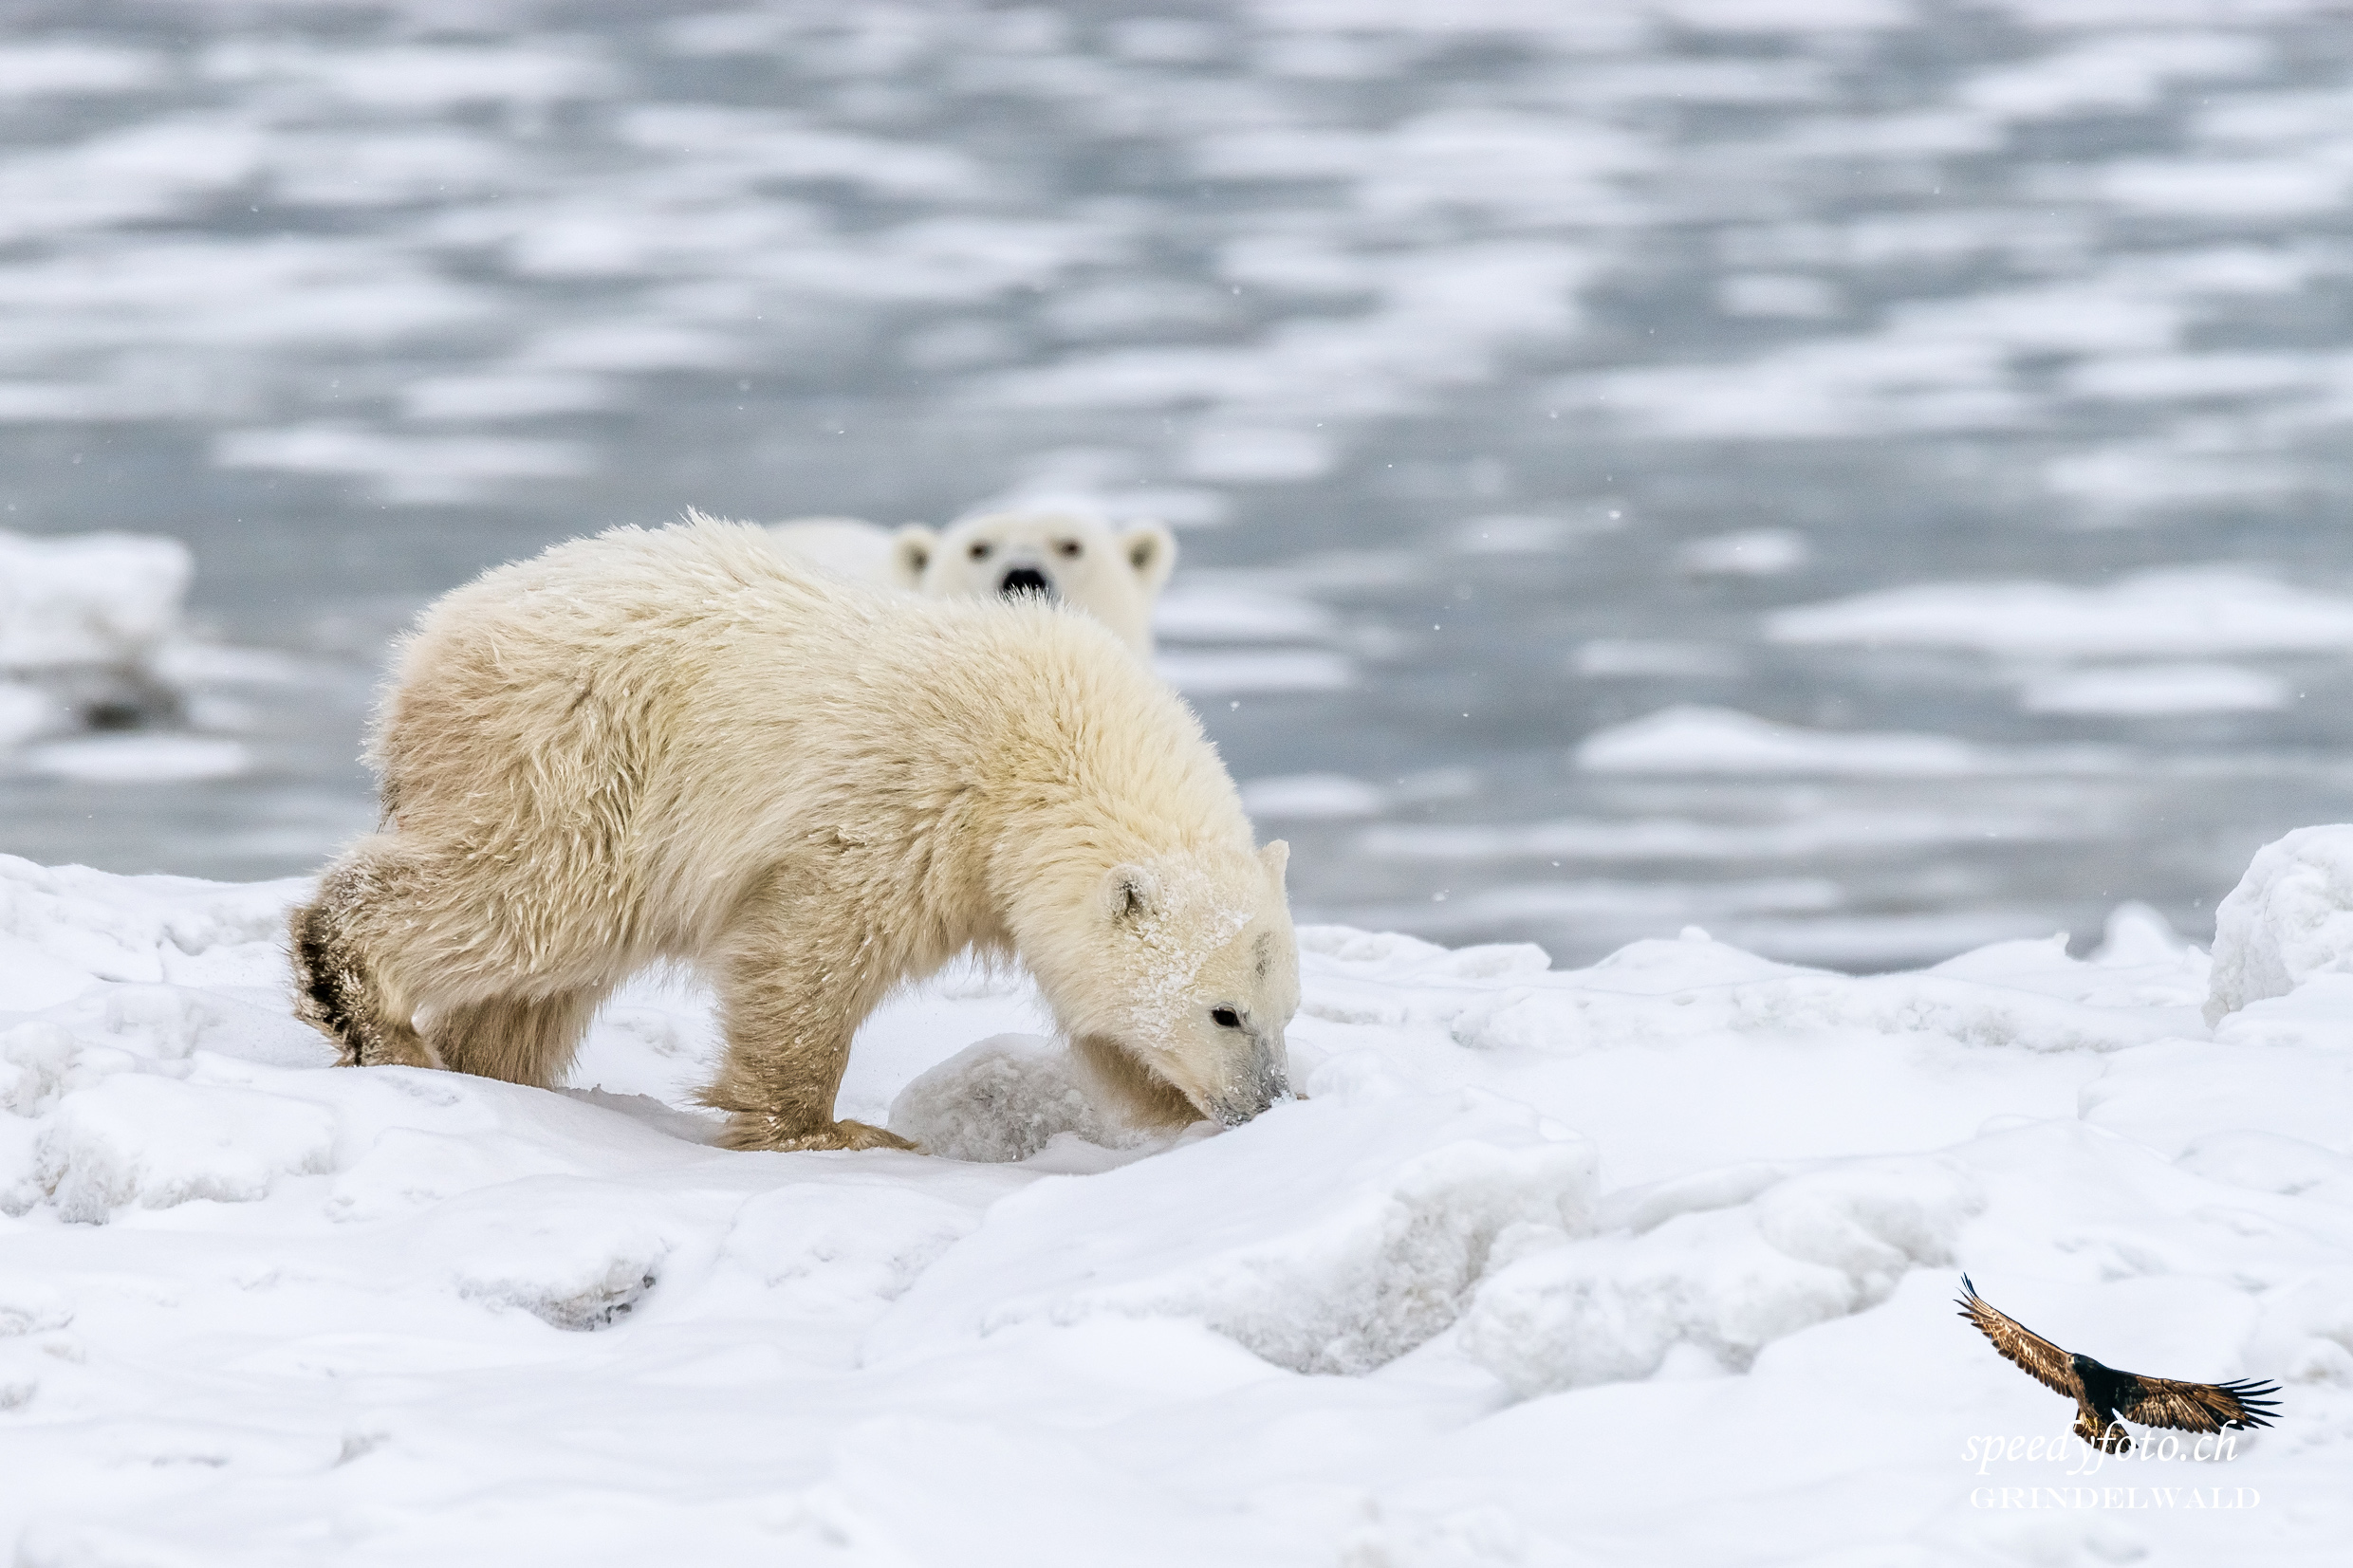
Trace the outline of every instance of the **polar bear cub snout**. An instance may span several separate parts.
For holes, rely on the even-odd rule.
[[[1059,942],[1035,944],[1050,967],[1073,972],[1039,977],[1061,1000],[1062,1020],[1079,1059],[1101,1086],[1143,1120],[1179,1124],[1195,1116],[1236,1126],[1292,1095],[1284,1029],[1300,1004],[1297,950],[1284,891],[1288,846],[1277,840],[1257,851],[1195,852],[1117,865],[1102,875],[1090,929]],[[1114,991],[1087,980],[1106,973],[1127,976],[1128,984]]]
[[[899,581],[932,598],[982,598],[1034,594],[1085,610],[1120,635],[1140,656],[1152,653],[1151,616],[1176,559],[1176,542],[1164,524],[1142,522],[1117,532],[1099,518],[1069,510],[1006,511],[968,517],[937,532],[917,525],[902,528],[893,540]]]
[[[1001,596],[1010,598],[1021,594],[1032,594],[1051,600],[1060,598],[1052,579],[1037,567],[1025,564],[1014,566],[1005,572],[998,583],[998,591]]]
[[[1176,559],[1176,538],[1163,524],[1145,521],[1116,529],[1101,519],[1081,511],[1045,508],[997,511],[965,518],[941,530],[912,524],[894,533],[854,519],[812,517],[767,526],[769,537],[789,555],[845,578],[941,599],[991,599],[1032,595],[1084,611],[1109,627],[1141,658],[1153,654],[1152,615]]]

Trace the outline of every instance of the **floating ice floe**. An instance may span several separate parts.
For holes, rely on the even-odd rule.
[[[1828,731],[1784,724],[1732,710],[1683,704],[1589,734],[1575,749],[1578,767],[1603,773],[1779,774],[1867,777],[1951,777],[2018,772],[2105,770],[2116,766],[2115,755],[2086,747],[2029,750],[1988,747],[1950,736],[1922,733]]]
[[[1776,612],[1765,622],[1769,636],[1781,642],[1962,648],[2001,655],[2044,657],[2148,657],[2330,651],[2353,647],[2353,601],[2221,566],[2147,572],[2107,586],[2081,587],[2036,581],[1926,583]]]
[[[1766,528],[1700,538],[1687,542],[1676,551],[1676,566],[1686,574],[1702,577],[1768,577],[1785,574],[1804,564],[1811,552],[1804,536],[1790,529]]]
[[[153,729],[184,716],[190,695],[208,686],[281,682],[294,677],[290,660],[261,651],[217,647],[190,641],[182,624],[182,602],[194,569],[189,550],[176,539],[105,533],[47,538],[0,532],[0,749],[17,768],[51,777],[95,783],[181,782],[232,776],[248,771],[254,762],[248,746],[233,739]]]
[[[2085,1483],[2241,1486],[2324,1517],[2340,1503],[2353,1407],[2353,1032],[2336,964],[2347,829],[2315,829],[2267,851],[2226,908],[2216,966],[2143,909],[2121,909],[2088,960],[2056,938],[1993,944],[1924,971],[1857,978],[1765,960],[1690,930],[1567,971],[1525,943],[1462,949],[1344,927],[1302,928],[1303,1006],[1288,1036],[1301,1098],[1239,1128],[1141,1137],[1121,1129],[1047,1038],[1022,976],[962,965],[890,1003],[862,1031],[841,1109],[918,1137],[932,1153],[732,1154],[693,1096],[718,1042],[709,996],[684,976],[635,984],[594,1024],[569,1087],[548,1092],[435,1071],[335,1069],[326,1042],[292,1018],[280,922],[304,882],[235,886],[0,861],[0,1535],[21,1561],[316,1560],[323,1508],[356,1553],[411,1561],[502,1540],[559,1541],[579,1561],[1062,1562],[1340,1561],[1372,1518],[1432,1562],[1650,1562],[1689,1537],[1692,1561],[1969,1559],[2005,1552],[2015,1520],[1971,1504],[1972,1487],[2051,1484],[2046,1466],[1964,1463],[1971,1438],[2058,1431],[2066,1412],[1953,1320],[1948,1300],[1963,1267],[2035,1327],[2121,1364],[2198,1378],[2271,1375],[2288,1389],[2282,1427],[2239,1438],[2233,1460]],[[2285,1508],[2222,1516],[2299,1565],[2334,1559]],[[2235,1537],[2177,1514],[2163,1539],[2206,1548]],[[2210,1033],[2198,1005],[2230,987],[2247,1002]],[[1700,1434],[1711,1462],[1660,1489]],[[1918,1551],[1923,1516],[1950,1553]]]
[[[178,627],[181,602],[193,572],[192,556],[178,541],[123,533],[36,538],[0,530],[0,748],[41,734],[91,724],[128,724],[170,708],[174,698],[153,669],[157,656]]]
[[[2230,665],[2203,664],[2159,664],[2143,666],[2104,666],[2034,675],[2025,681],[2021,705],[2030,712],[2145,717],[2272,710],[2287,706],[2292,696],[2288,682],[2278,675]]]
[[[1240,787],[1244,805],[1254,821],[1353,819],[1378,815],[1387,800],[1381,789],[1361,780],[1339,773],[1308,773],[1247,780]]]

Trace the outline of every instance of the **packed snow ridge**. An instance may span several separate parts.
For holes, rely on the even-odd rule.
[[[931,1153],[730,1154],[691,1096],[716,1049],[707,1000],[689,979],[648,979],[608,1006],[565,1092],[409,1069],[343,1070],[290,1014],[280,923],[303,882],[234,886],[0,860],[0,1534],[20,1564],[415,1562],[507,1554],[574,1561],[1387,1564],[2180,1560],[2230,1551],[2321,1564],[2343,1550],[2353,1392],[2353,827],[2326,827],[2271,845],[2223,906],[2213,961],[2131,905],[2083,959],[2061,938],[1996,944],[1916,973],[1856,978],[1769,962],[1688,930],[1566,972],[1526,945],[1448,950],[1400,935],[1307,927],[1293,1066],[1306,1096],[1234,1130],[1150,1136],[1121,1125],[1070,1069],[1023,977],[958,966],[876,1015],[854,1054],[841,1114],[887,1121]],[[2280,1379],[2288,1418],[2217,1460],[2158,1464],[1963,1460],[1990,1436],[2057,1436],[2071,1409],[1995,1357],[1947,1306],[1961,1268],[2023,1321],[2113,1364],[2181,1377]],[[2261,1504],[2172,1512],[1989,1506],[2000,1487],[2175,1486]]]

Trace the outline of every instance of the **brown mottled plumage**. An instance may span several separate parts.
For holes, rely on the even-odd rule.
[[[2046,1386],[2076,1400],[2078,1412],[2072,1430],[2086,1443],[2110,1454],[2131,1450],[2131,1437],[2117,1417],[2142,1425],[2210,1433],[2227,1429],[2267,1426],[2276,1410],[2276,1385],[2246,1379],[2221,1384],[2202,1384],[2142,1376],[2110,1368],[2086,1356],[2069,1353],[2036,1335],[1982,1300],[1965,1274],[1961,1315],[1973,1321],[2003,1356]]]

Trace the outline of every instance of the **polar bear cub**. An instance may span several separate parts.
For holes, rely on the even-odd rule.
[[[860,585],[792,561],[759,527],[692,518],[665,530],[616,529],[490,572],[430,606],[406,642],[372,736],[384,825],[345,851],[290,922],[299,1013],[337,1042],[344,1062],[451,1068],[542,1086],[562,1079],[591,1013],[632,972],[665,960],[696,966],[718,989],[727,1048],[706,1102],[732,1113],[722,1141],[740,1150],[904,1146],[886,1131],[834,1118],[834,1100],[858,1026],[888,992],[970,949],[1027,966],[1083,1065],[1140,1121],[1240,1123],[1289,1093],[1284,1032],[1299,1003],[1296,944],[1284,890],[1286,845],[1257,847],[1232,782],[1190,710],[1091,618],[1038,597],[937,600]]]
[[[868,524],[843,518],[811,518],[769,526],[769,534],[790,552],[844,577],[890,584],[936,598],[986,598],[1030,594],[1070,603],[1110,626],[1138,655],[1148,659],[1153,652],[1152,614],[1176,562],[1176,539],[1163,524],[1147,522],[1116,531],[1099,518],[1069,510],[1008,510],[968,517],[939,531],[913,524],[893,534]]]

